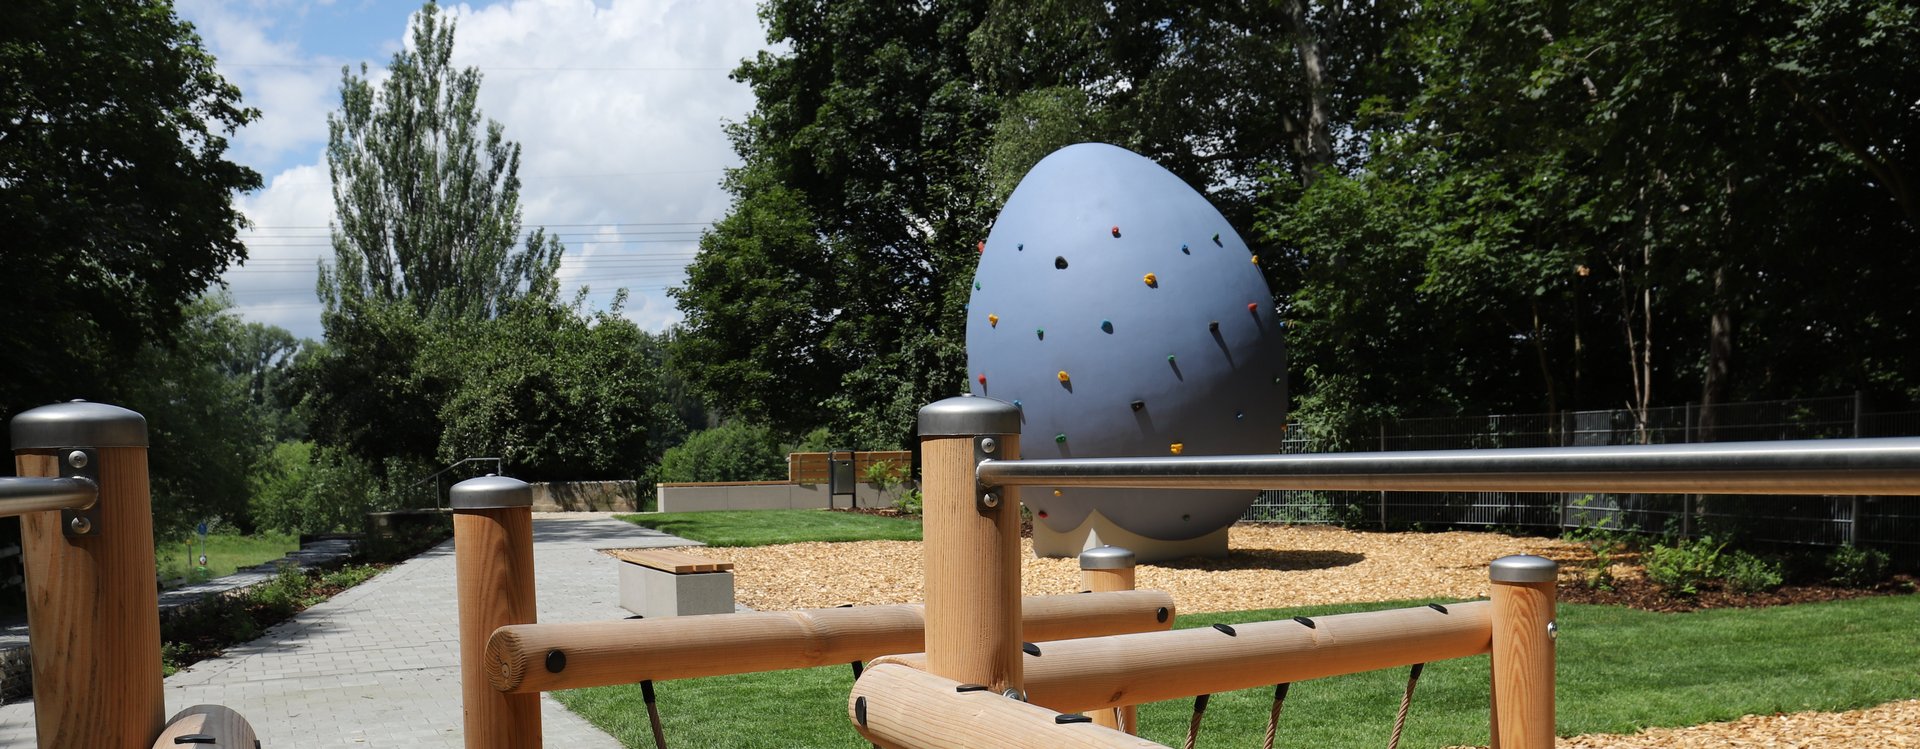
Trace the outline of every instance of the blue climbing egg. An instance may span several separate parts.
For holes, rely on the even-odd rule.
[[[983,282],[970,298],[967,337],[968,371],[989,373],[988,385],[973,384],[973,393],[1022,404],[1024,458],[1166,456],[1175,442],[1184,456],[1278,452],[1286,414],[1285,344],[1270,292],[1244,241],[1205,198],[1173,174],[1142,156],[1109,144],[1079,144],[1059,150],[1035,165],[1010,196],[987,240],[993,246],[1037,244],[1045,253],[987,253],[980,258],[977,276]],[[1079,489],[1055,496],[1049,487],[1022,493],[1046,527],[1063,534],[1081,526],[1095,509],[1125,530],[1151,538],[1173,541],[1200,537],[1235,522],[1255,498],[1252,491]],[[990,327],[987,310],[1014,325]],[[1053,335],[1019,335],[1044,327]],[[1167,254],[1167,247],[1188,248],[1185,254]],[[1070,440],[1044,439],[1062,433]]]

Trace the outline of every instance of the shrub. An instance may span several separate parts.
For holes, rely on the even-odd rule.
[[[1725,558],[1724,583],[1728,590],[1738,593],[1756,593],[1774,590],[1784,583],[1783,565],[1779,561],[1761,557],[1742,551],[1737,551]]]
[[[368,464],[341,451],[317,447],[310,442],[292,441],[278,444],[257,466],[249,482],[251,491],[250,508],[256,523],[261,527],[291,533],[316,534],[359,531],[367,512],[384,508],[389,502]]]
[[[664,452],[653,476],[655,482],[710,482],[780,480],[785,477],[785,456],[780,449],[780,442],[768,426],[737,421],[695,433],[685,442]]]
[[[1674,595],[1696,595],[1702,584],[1722,576],[1724,561],[1722,554],[1725,545],[1716,543],[1708,536],[1691,542],[1682,541],[1672,545],[1664,543],[1657,544],[1643,552],[1643,563],[1649,580]]]
[[[1886,553],[1878,550],[1852,546],[1844,546],[1836,549],[1826,557],[1825,566],[1832,583],[1846,587],[1869,587],[1886,579],[1890,566],[1890,558]]]

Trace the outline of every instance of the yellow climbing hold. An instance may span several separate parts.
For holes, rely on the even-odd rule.
[[[1184,443],[1180,442],[1175,442],[1170,444],[1170,452],[1175,455],[1181,455],[1184,449]]]
[[[997,327],[997,323],[999,319],[996,314],[989,314],[988,318],[990,326]]]
[[[1143,278],[1144,283],[1149,286],[1152,287],[1157,285],[1157,276],[1153,273],[1147,273]]]
[[[1069,382],[1070,377],[1067,371],[1063,370],[1058,372],[1057,377],[1060,382]]]
[[[1063,494],[1062,490],[1057,489],[1053,491],[1053,495],[1057,497]]]
[[[1254,254],[1251,258],[1251,263],[1258,265],[1259,263],[1259,256]]]

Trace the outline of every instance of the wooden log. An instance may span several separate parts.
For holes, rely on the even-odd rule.
[[[538,694],[503,694],[492,688],[483,665],[487,640],[494,631],[503,626],[536,622],[530,507],[462,509],[456,504],[454,520],[465,744],[469,749],[510,749],[542,746]]]
[[[1040,655],[1025,658],[1026,688],[1029,702],[1064,712],[1080,712],[1397,667],[1488,653],[1491,646],[1491,602],[1446,604],[1446,613],[1425,607],[1314,617],[1312,628],[1293,619],[1232,625],[1232,634],[1212,627],[1039,643]],[[895,664],[924,669],[929,660],[922,654],[878,658],[870,665]]]
[[[1552,749],[1555,737],[1555,679],[1554,622],[1556,602],[1557,563],[1537,556],[1515,556],[1496,560],[1491,567],[1492,589],[1492,656],[1491,745],[1496,749]]]
[[[1008,461],[1019,458],[1019,411],[1010,404],[983,398],[953,398],[927,405],[920,413],[924,502],[923,516],[926,611],[926,649],[930,673],[960,682],[984,684],[998,693],[1022,688],[1021,655],[1019,500],[1017,489],[1001,488],[989,503],[978,494],[975,468],[981,457]],[[993,451],[985,450],[986,439],[993,440]]]
[[[98,468],[100,524],[95,535],[68,537],[60,511],[23,514],[21,521],[38,744],[43,747],[145,748],[164,725],[166,716],[162,683],[156,577],[146,448],[135,446],[97,447],[93,460]],[[65,450],[30,450],[16,454],[16,472],[21,476],[59,476]]]
[[[620,684],[833,665],[925,650],[923,606],[911,604],[594,622],[520,625],[501,627],[492,634],[484,656],[491,687],[515,694]],[[1023,601],[1025,631],[1043,639],[1067,639],[1168,629],[1174,616],[1172,597],[1161,591],[1026,597]],[[558,673],[546,668],[546,660],[553,651],[564,653],[565,666]]]
[[[1162,745],[1088,722],[1056,723],[1060,713],[984,691],[956,691],[961,683],[898,665],[871,666],[855,684],[849,703],[849,716],[859,734],[878,747],[906,749],[948,749],[965,748],[996,749],[1077,749],[1158,747]]]
[[[160,735],[151,745],[151,749],[175,749],[179,746],[206,747],[213,749],[256,749],[257,736],[249,723],[236,711],[217,705],[195,705],[179,712],[169,721]],[[179,741],[188,737],[205,737],[198,740]]]

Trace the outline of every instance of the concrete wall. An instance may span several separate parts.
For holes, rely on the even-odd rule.
[[[785,482],[734,482],[730,483],[665,483],[658,485],[659,509],[663,512],[689,512],[727,510],[785,509],[816,509],[828,507],[828,484],[792,484]],[[884,494],[875,485],[856,484],[856,497],[839,496],[833,498],[833,507],[848,508],[850,499],[855,499],[860,508],[892,507],[893,498]]]
[[[598,511],[638,512],[638,487],[635,481],[579,481],[575,482],[540,482],[531,484],[533,510],[543,512]]]

